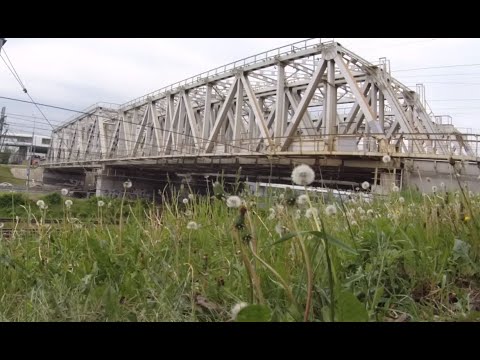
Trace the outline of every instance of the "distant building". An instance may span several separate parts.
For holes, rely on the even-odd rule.
[[[41,135],[35,135],[9,131],[6,133],[1,135],[0,142],[0,153],[10,153],[8,162],[10,163],[19,164],[25,162],[31,154],[32,162],[38,162],[45,157],[49,148],[51,139],[49,136]]]

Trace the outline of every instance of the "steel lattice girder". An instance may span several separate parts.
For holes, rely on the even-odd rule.
[[[98,107],[89,114],[80,116],[54,130],[48,158],[48,163],[63,163],[110,159],[156,157],[193,154],[250,154],[255,152],[277,154],[301,151],[340,151],[339,143],[345,139],[354,143],[352,153],[366,151],[403,152],[446,155],[452,153],[452,139],[430,118],[416,93],[392,78],[385,65],[373,65],[334,42],[324,43],[317,42],[300,47],[291,45],[274,56],[255,55],[255,61],[223,72],[213,71],[205,76],[200,76],[129,102],[114,109]],[[458,155],[472,155],[467,145],[457,133]]]

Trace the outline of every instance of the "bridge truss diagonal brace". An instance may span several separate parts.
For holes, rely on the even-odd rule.
[[[195,146],[196,149],[199,149],[200,147],[198,132],[198,128],[196,120],[192,106],[190,100],[190,96],[189,98],[188,92],[183,92],[182,96],[183,98],[189,123]]]
[[[293,137],[300,123],[315,92],[320,82],[325,71],[327,66],[327,62],[322,58],[315,71],[310,82],[307,87],[303,96],[298,105],[297,109],[291,119],[290,125],[287,128],[285,135],[284,134],[285,139],[281,147],[281,151],[286,151],[294,139]]]
[[[265,121],[262,110],[249,81],[243,72],[240,76],[240,80],[241,80],[244,86],[247,97],[250,103],[255,116],[255,121],[259,128],[261,137],[267,140],[270,147],[272,148],[273,144],[272,138],[270,137],[268,127]]]
[[[236,90],[238,86],[239,78],[236,78],[230,88],[218,114],[205,147],[205,153],[209,153],[212,152],[222,125],[227,116],[228,111],[232,105]]]

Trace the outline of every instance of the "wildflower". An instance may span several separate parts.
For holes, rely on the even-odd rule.
[[[231,208],[237,208],[241,206],[242,204],[242,200],[237,196],[231,196],[227,198],[226,202],[228,207]]]
[[[284,194],[280,194],[279,197],[280,200],[283,200],[284,198]]]
[[[189,194],[188,197],[189,200],[194,200],[194,194]]]
[[[201,225],[200,225],[193,221],[190,221],[187,225],[187,229],[192,230],[197,230],[199,229]]]
[[[336,209],[335,205],[328,205],[325,210],[326,214],[329,216],[335,215],[337,213],[337,209]]]
[[[384,155],[382,159],[383,164],[384,163],[388,163],[391,162],[391,157],[388,155]]]
[[[437,186],[433,185],[432,188],[432,192],[435,193],[439,190],[438,189]]]
[[[105,205],[104,201],[100,200],[97,202],[98,207],[103,207]]]
[[[351,221],[350,225],[353,226],[357,226],[358,225],[356,221],[354,220],[352,221]]]
[[[301,210],[299,209],[297,209],[295,213],[294,218],[295,219],[297,220],[301,218]]]
[[[399,197],[398,201],[401,203],[404,203],[405,201],[406,200],[402,197]]]
[[[372,216],[374,216],[374,211],[372,209],[368,209],[370,210],[367,210],[367,215]]]
[[[68,209],[69,208],[71,207],[73,203],[72,200],[69,199],[65,201],[65,205]]]
[[[274,208],[270,208],[269,211],[270,213],[268,217],[269,220],[273,220],[276,216],[276,212]]]
[[[129,180],[128,180],[123,183],[123,187],[126,189],[128,189],[132,187],[132,182]]]
[[[427,182],[431,182],[431,178],[430,177],[426,177],[426,180]]]
[[[355,187],[355,191],[359,191],[361,189],[359,187]]]
[[[20,218],[18,217],[20,216],[16,216],[15,218],[16,222],[18,222]]]
[[[297,204],[300,205],[306,205],[308,201],[308,196],[304,194],[300,195],[297,199]]]
[[[475,196],[473,191],[469,191],[469,197],[472,198]]]
[[[109,208],[113,205],[112,204],[110,201],[107,205],[108,209]]]
[[[45,207],[45,202],[42,200],[38,200],[36,203],[36,204],[40,209],[44,209]]]
[[[192,211],[188,209],[189,210],[187,210],[184,212],[185,216],[189,217],[193,215]]]
[[[185,198],[182,200],[183,204],[188,204],[188,200],[189,202],[188,198]]]
[[[236,320],[238,313],[244,308],[248,306],[248,304],[244,302],[241,302],[234,305],[231,311],[232,319],[235,320]]]
[[[285,207],[283,205],[279,204],[278,205],[277,203],[276,208],[279,213],[284,211]]]
[[[362,207],[358,207],[357,210],[357,212],[361,215],[365,214],[365,211]]]
[[[303,164],[294,168],[294,169],[291,176],[294,183],[298,185],[307,185],[311,184],[314,180],[315,178],[315,174],[313,170],[310,166]]]
[[[471,217],[467,215],[467,216],[464,217],[464,222],[467,222],[471,220]]]
[[[305,215],[307,218],[311,218],[313,216],[318,216],[318,210],[315,208],[310,208],[306,210]]]
[[[394,185],[392,188],[392,191],[395,192],[399,192],[399,190],[400,190],[398,186]]]
[[[364,190],[367,190],[370,186],[369,182],[366,181],[361,184],[361,185]]]
[[[444,187],[446,187],[444,182],[441,182],[440,185],[441,188],[444,189],[446,188]]]
[[[69,190],[65,188],[61,189],[61,193],[64,197],[65,196],[68,194]]]
[[[288,233],[288,228],[287,228],[279,223],[277,223],[276,227],[275,225],[275,230],[279,235],[280,236],[284,235],[287,231]]]

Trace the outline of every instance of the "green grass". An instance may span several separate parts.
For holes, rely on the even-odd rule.
[[[478,319],[480,266],[478,260],[480,249],[479,222],[480,196],[463,198],[452,193],[425,197],[411,191],[367,203],[360,197],[346,204],[336,203],[336,215],[326,215],[326,206],[335,203],[333,199],[311,198],[312,206],[318,209],[318,217],[304,217],[308,206],[289,202],[290,194],[273,194],[264,200],[244,193],[245,208],[228,208],[224,199],[193,196],[185,205],[181,196],[160,206],[138,202],[105,201],[105,206],[98,209],[96,199],[74,200],[70,211],[63,208],[64,197],[57,205],[46,202],[59,200],[54,196],[44,198],[49,209],[40,211],[33,200],[16,198],[15,214],[20,217],[10,238],[0,240],[0,321],[232,321],[231,309],[238,303],[258,304],[241,310],[237,319],[288,321],[469,321]],[[59,224],[43,224],[45,218],[59,219]],[[0,197],[1,209],[8,207],[8,201]],[[25,223],[28,216],[38,221],[32,225]],[[286,234],[309,232],[288,238]],[[191,221],[202,226],[196,230]],[[122,216],[122,233],[118,224]],[[30,225],[36,232],[26,231]]]
[[[0,165],[0,183],[2,182],[6,182],[10,183],[14,185],[25,185],[25,180],[15,178],[12,174],[8,165]]]

